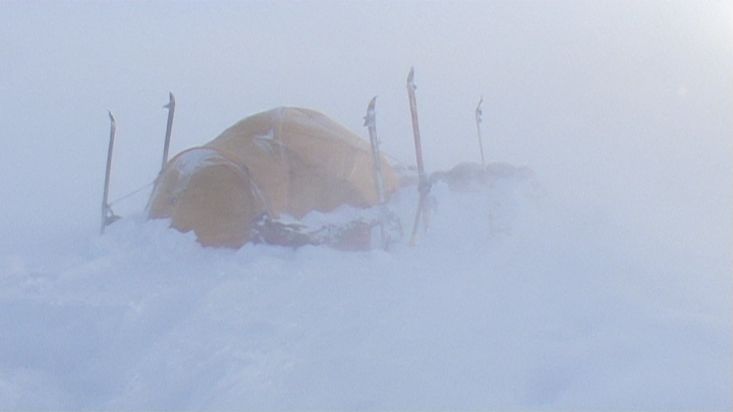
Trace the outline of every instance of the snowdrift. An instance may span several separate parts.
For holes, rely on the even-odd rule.
[[[516,174],[503,174],[488,184],[456,192],[444,180],[434,183],[430,229],[413,249],[400,244],[392,250],[345,253],[324,247],[288,248],[250,243],[237,250],[200,247],[194,234],[170,230],[166,221],[127,217],[112,225],[104,237],[75,232],[29,246],[22,252],[0,255],[0,410],[638,410],[725,410],[731,407],[731,320],[728,265],[715,270],[710,261],[708,275],[692,271],[703,263],[686,256],[679,260],[646,259],[638,239],[629,238],[611,222],[598,221],[587,208],[574,209],[555,204],[531,180]],[[404,219],[413,218],[418,192],[410,187],[393,195],[389,206]],[[349,215],[354,211],[345,206],[327,216]],[[662,245],[654,245],[654,253],[671,256]],[[304,221],[324,217],[314,211]]]

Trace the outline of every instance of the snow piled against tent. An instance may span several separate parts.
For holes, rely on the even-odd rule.
[[[0,255],[0,409],[127,410],[213,410],[576,409],[615,410],[727,409],[731,407],[731,315],[727,261],[700,262],[695,256],[666,260],[639,254],[641,240],[627,237],[623,228],[588,211],[559,204],[530,179],[504,177],[489,188],[455,193],[442,183],[434,186],[430,230],[420,236],[417,248],[398,245],[391,250],[349,253],[321,247],[285,248],[250,244],[237,251],[201,248],[192,236],[168,229],[167,222],[130,218],[115,223],[104,237],[71,234],[62,240],[38,243],[24,251]],[[390,206],[409,223],[417,202],[414,190],[400,192]],[[694,271],[701,265],[709,269],[704,277]]]

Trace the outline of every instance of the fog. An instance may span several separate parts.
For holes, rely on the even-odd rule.
[[[2,180],[3,225],[40,221],[95,220],[104,164],[108,107],[117,115],[120,129],[112,182],[113,198],[152,180],[159,166],[168,90],[178,97],[172,153],[205,142],[244,116],[286,104],[320,109],[363,136],[362,117],[369,98],[379,95],[379,126],[385,150],[404,162],[414,162],[404,81],[410,66],[415,67],[427,167],[431,170],[445,168],[464,160],[478,160],[472,110],[481,95],[485,96],[484,125],[489,158],[530,166],[546,181],[552,181],[600,207],[630,208],[645,214],[644,222],[659,230],[673,222],[689,226],[692,215],[674,215],[689,207],[698,208],[694,221],[719,232],[731,202],[730,122],[727,117],[733,107],[731,75],[733,16],[729,2],[528,2],[342,3],[338,2],[270,3],[111,3],[3,2],[1,18],[0,134],[4,148]]]
[[[300,106],[320,110],[364,137],[363,117],[370,97],[378,95],[377,120],[383,150],[404,164],[415,164],[404,78],[414,65],[426,168],[439,171],[464,161],[479,161],[473,110],[480,97],[484,97],[484,143],[488,159],[531,167],[551,204],[565,213],[567,237],[599,240],[592,255],[602,260],[608,242],[624,246],[627,261],[647,264],[646,283],[664,282],[670,268],[698,299],[718,299],[714,310],[730,307],[730,292],[724,300],[719,289],[730,290],[733,194],[733,3],[720,1],[629,1],[373,2],[0,2],[0,234],[0,252],[11,253],[39,243],[63,247],[64,239],[96,237],[109,126],[106,109],[112,110],[119,121],[110,195],[113,200],[153,181],[160,166],[169,90],[177,99],[171,154],[206,142],[243,117],[279,106]],[[147,201],[145,192],[115,205],[115,211],[125,216],[139,214]]]

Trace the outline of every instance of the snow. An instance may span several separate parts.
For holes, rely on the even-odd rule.
[[[282,153],[283,149],[283,145],[279,141],[275,140],[274,135],[274,129],[271,128],[267,134],[255,136],[253,140],[256,145],[258,149],[265,153],[269,156],[274,156],[276,147],[279,153]]]
[[[663,244],[658,245],[659,259],[640,254],[638,238],[628,238],[621,227],[558,201],[525,177],[504,175],[483,191],[453,192],[444,184],[434,185],[430,229],[421,235],[415,249],[401,243],[389,251],[343,252],[321,247],[285,248],[250,244],[237,251],[200,248],[192,235],[170,230],[165,221],[145,221],[141,216],[126,218],[112,225],[105,236],[79,235],[62,243],[41,241],[22,252],[0,253],[0,410],[79,410],[210,410],[567,409],[723,410],[731,408],[731,314],[727,262],[687,254],[674,261]],[[414,189],[400,192],[390,205],[408,223],[417,201]],[[690,271],[704,263],[706,274]]]
[[[218,150],[205,147],[198,147],[193,150],[187,151],[178,156],[174,164],[175,169],[182,178],[188,179],[198,171],[198,170],[221,163],[226,160]],[[181,185],[185,186],[185,182]]]
[[[0,9],[0,377],[0,410],[425,410],[733,410],[733,218],[733,121],[733,23],[733,2],[602,1],[506,2],[375,2],[2,2]],[[486,160],[528,166],[542,184],[538,189],[508,173],[486,190],[468,184],[469,192],[453,192],[442,183],[434,185],[430,228],[412,249],[402,243],[387,251],[348,253],[315,246],[294,250],[253,244],[236,251],[200,248],[192,235],[169,230],[165,221],[144,221],[147,193],[125,198],[159,174],[170,90],[177,96],[170,155],[210,142],[238,120],[273,107],[309,107],[327,115],[367,141],[362,119],[370,97],[379,95],[376,111],[381,150],[410,173],[415,158],[405,80],[413,65],[426,170],[434,172],[481,159],[476,135],[475,100],[484,95],[482,131]],[[100,238],[98,226],[109,131],[108,107],[118,118],[109,196],[120,219]],[[390,206],[409,232],[416,206],[416,191],[401,192]],[[343,209],[332,215],[310,215],[312,223],[348,220],[355,211]]]

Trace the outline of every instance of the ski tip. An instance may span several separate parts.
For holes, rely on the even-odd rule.
[[[107,109],[108,115],[110,120],[113,125],[114,123],[115,125],[116,121],[115,117],[110,109]]]
[[[364,118],[364,126],[368,127],[374,124],[375,116],[375,107],[377,96],[374,96],[371,100],[368,106],[366,115]]]
[[[169,102],[165,105],[162,108],[169,109],[175,106],[175,97],[173,93],[171,92],[169,92]]]
[[[407,80],[408,84],[412,84],[414,81],[414,67],[411,67],[409,72]]]
[[[373,110],[374,109],[377,97],[378,96],[374,96],[371,100],[368,106],[369,110]]]

